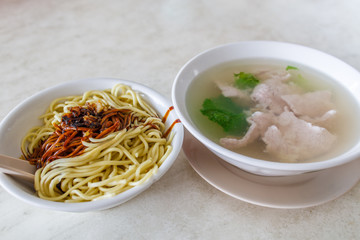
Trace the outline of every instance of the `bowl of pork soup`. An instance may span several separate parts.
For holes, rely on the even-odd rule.
[[[196,55],[183,66],[175,78],[172,90],[172,98],[175,109],[180,119],[186,128],[192,135],[220,158],[241,169],[255,174],[269,176],[285,176],[317,171],[341,165],[358,159],[360,155],[360,93],[360,73],[344,62],[323,52],[307,47],[289,43],[262,41],[232,43],[216,47]]]

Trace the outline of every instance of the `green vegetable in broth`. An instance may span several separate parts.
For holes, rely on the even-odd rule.
[[[310,91],[313,87],[309,81],[300,74],[294,75],[296,74],[293,74],[291,80],[291,82],[295,84],[300,87],[306,91]],[[299,68],[292,66],[288,65],[286,68],[287,72],[289,70],[299,70]]]
[[[293,66],[288,65],[286,68],[286,70],[298,70],[298,68]]]
[[[235,85],[236,87],[240,89],[254,88],[260,81],[254,77],[251,73],[239,72],[241,73],[235,74],[234,73]]]
[[[314,88],[309,80],[305,78],[300,74],[297,74],[297,75],[293,77],[291,82],[292,82],[306,91],[309,91],[313,89]]]
[[[212,121],[217,123],[223,128],[225,132],[232,134],[236,134],[243,135],[248,131],[249,124],[246,120],[247,116],[244,112],[244,109],[239,106],[230,98],[220,95],[220,97],[208,99],[210,98],[205,99],[202,106],[201,113],[206,116]]]

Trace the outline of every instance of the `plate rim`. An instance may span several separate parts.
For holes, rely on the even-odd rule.
[[[240,180],[238,183],[250,185],[257,187],[268,188],[277,190],[277,192],[281,192],[285,195],[288,190],[297,185],[298,188],[305,188],[312,185],[312,183],[324,182],[325,178],[342,168],[353,168],[353,165],[360,163],[359,159],[352,162],[328,169],[319,171],[317,175],[311,179],[294,184],[286,184],[282,185],[278,184],[272,185],[262,184],[258,182],[255,182],[238,175],[224,166],[224,164],[232,167],[247,174],[255,175],[244,171],[222,160],[208,149],[187,131],[185,131],[184,138],[183,150],[188,161],[191,166],[206,182],[220,191],[236,199],[259,206],[271,208],[284,209],[296,209],[307,208],[321,205],[336,199],[342,196],[348,192],[360,182],[360,176],[347,176],[350,178],[342,189],[337,189],[335,192],[324,197],[320,200],[306,201],[302,203],[297,203],[295,204],[290,202],[286,204],[273,202],[259,199],[255,199],[244,196],[244,194],[240,194],[229,187],[224,188],[216,177],[216,176],[209,177],[204,170],[199,164],[199,159],[192,159],[189,155],[194,154],[189,150],[202,151],[206,151],[206,156],[210,156],[212,159],[207,159],[208,163],[213,164],[209,161],[217,161],[218,170],[228,173],[231,178],[237,178]],[[331,178],[334,181],[326,181],[329,186],[327,187],[333,187],[332,184],[336,181]],[[193,146],[189,149],[190,144]],[[267,176],[259,176],[262,178]],[[340,186],[335,184],[338,188]],[[269,178],[274,178],[270,176]]]

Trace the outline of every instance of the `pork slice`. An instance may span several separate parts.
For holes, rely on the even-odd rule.
[[[251,99],[258,104],[257,105],[257,106],[267,110],[269,110],[275,113],[276,114],[280,114],[283,110],[286,105],[286,102],[278,96],[278,89],[276,89],[276,87],[264,83],[258,85],[254,88],[253,92],[251,95]]]
[[[262,112],[259,111],[255,112],[250,116],[249,121],[257,124],[258,129],[260,136],[263,136],[265,133],[268,127],[272,125],[276,119],[276,117],[273,113],[269,112]]]
[[[221,145],[226,148],[231,149],[237,149],[245,146],[254,141],[259,137],[258,128],[256,123],[252,123],[249,128],[245,135],[242,138],[230,137],[221,138],[220,141],[220,145]]]
[[[249,104],[251,101],[250,95],[250,91],[246,90],[242,90],[237,88],[230,83],[222,82],[220,81],[216,81],[215,83],[221,91],[223,96],[227,97],[236,98],[241,102],[242,102],[245,104]]]
[[[284,70],[264,70],[254,74],[256,78],[263,82],[263,81],[272,80],[272,81],[285,82],[289,80],[291,76],[292,75],[288,72]]]
[[[257,103],[257,106],[267,110],[271,111],[275,114],[280,114],[284,111],[284,107],[288,106],[287,102],[281,97],[282,95],[297,94],[303,91],[297,86],[286,81],[290,79],[290,74],[285,71],[267,71],[259,76],[265,75],[263,77],[264,79],[261,84],[257,85],[250,96],[253,101]]]
[[[273,114],[260,112],[254,112],[247,120],[250,124],[250,126],[248,130],[244,136],[242,138],[230,137],[221,138],[220,140],[220,144],[225,147],[229,149],[235,149],[240,148],[246,146],[251,143],[263,136],[267,128],[272,124],[275,117]]]
[[[303,120],[313,124],[314,125],[326,128],[328,130],[333,128],[335,124],[336,118],[337,113],[336,110],[329,110],[329,111],[322,115],[323,116],[313,118],[306,116],[300,116],[299,118]]]
[[[278,157],[280,161],[295,162],[317,156],[330,150],[336,140],[336,136],[332,134],[324,128],[314,125],[296,117],[293,112],[284,111],[278,118],[276,123],[268,128],[262,139],[266,145],[266,151]]]
[[[311,118],[317,118],[321,117],[326,113],[331,110],[335,109],[335,105],[332,101],[332,92],[325,90],[320,91],[316,91],[303,94],[284,95],[280,97],[288,104],[290,108],[296,115],[303,116],[307,116]]]

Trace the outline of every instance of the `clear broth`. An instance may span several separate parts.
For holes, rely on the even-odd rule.
[[[219,125],[211,121],[205,116],[200,113],[204,99],[219,96],[221,92],[213,81],[224,81],[233,82],[233,74],[241,72],[254,73],[264,69],[279,70],[284,70],[289,65],[297,67],[300,75],[307,79],[310,87],[309,91],[322,90],[330,90],[333,95],[333,100],[336,106],[337,114],[335,128],[330,131],[337,136],[336,146],[331,151],[327,153],[311,159],[306,159],[301,162],[312,162],[325,160],[339,155],[354,146],[359,138],[360,126],[357,122],[360,116],[359,108],[352,108],[358,104],[345,88],[328,77],[299,64],[291,63],[287,63],[271,60],[265,60],[253,59],[255,60],[236,61],[225,63],[211,68],[201,74],[199,74],[189,87],[187,91],[186,103],[188,112],[191,119],[202,134],[214,142],[219,144],[219,139],[228,136]],[[237,149],[235,152],[254,158],[278,162],[277,158],[265,152],[265,144],[261,141],[257,141],[247,146]]]

